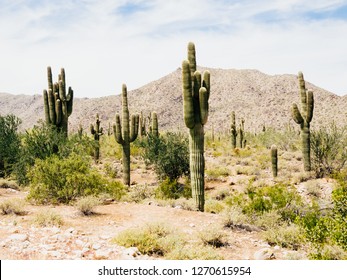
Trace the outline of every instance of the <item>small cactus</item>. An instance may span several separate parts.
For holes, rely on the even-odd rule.
[[[70,86],[66,92],[65,71],[62,67],[57,83],[53,83],[51,67],[47,67],[48,86],[48,90],[43,90],[44,107],[46,123],[54,126],[60,131],[64,133],[67,138],[68,134],[68,119],[72,112],[73,106],[73,91]]]
[[[272,145],[271,148],[271,154],[272,170],[273,176],[274,178],[277,177],[278,173],[278,156],[277,149],[276,145]]]
[[[134,141],[137,137],[139,128],[139,114],[131,115],[131,121],[129,118],[129,113],[127,95],[127,88],[125,84],[123,84],[122,89],[122,125],[121,123],[119,114],[116,114],[116,123],[113,127],[114,133],[115,138],[118,144],[122,145],[123,151],[122,155],[123,171],[123,180],[124,184],[130,186],[130,143]]]
[[[304,171],[311,171],[310,150],[310,123],[313,117],[314,101],[313,92],[309,90],[307,91],[305,87],[305,81],[302,72],[299,72],[298,75],[299,85],[301,100],[301,113],[298,108],[297,104],[294,103],[292,107],[292,115],[293,119],[296,123],[300,125],[302,142],[302,149],[304,161]]]
[[[205,198],[204,189],[204,170],[205,166],[204,153],[204,125],[206,124],[208,117],[208,103],[210,92],[210,74],[207,70],[201,75],[200,71],[196,71],[196,66],[195,45],[192,43],[188,43],[188,60],[184,60],[182,64],[183,96],[183,108],[185,125],[189,128],[189,139],[190,161],[190,171],[192,192],[192,196],[195,201],[197,209],[200,211],[204,211]]]
[[[236,144],[237,138],[238,133],[236,128],[235,113],[236,112],[232,111],[231,116],[231,139],[232,149],[235,149],[236,148]]]
[[[96,118],[96,123],[95,128],[91,123],[90,128],[91,134],[94,135],[94,139],[96,142],[95,150],[94,152],[94,156],[95,162],[97,162],[99,161],[100,153],[100,136],[103,135],[103,128],[100,127],[100,123],[101,121],[99,120],[99,116],[97,113]]]

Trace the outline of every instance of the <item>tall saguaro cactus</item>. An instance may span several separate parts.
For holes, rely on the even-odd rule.
[[[245,148],[245,141],[247,140],[244,140],[244,122],[245,122],[243,118],[242,117],[239,129],[239,140],[240,148]]]
[[[277,177],[278,173],[278,154],[276,145],[272,145],[271,148],[271,154],[272,170],[273,176],[274,178]]]
[[[99,139],[100,141],[100,136],[103,135],[103,128],[100,127],[101,120],[100,122],[99,117],[99,116],[97,113],[96,118],[96,123],[95,128],[93,124],[90,125],[90,130],[92,135],[94,135],[94,140],[97,142],[96,145],[94,153],[94,158],[97,163],[99,161],[100,153],[100,144]]]
[[[201,75],[200,71],[196,71],[196,64],[195,45],[192,43],[188,43],[188,60],[184,60],[182,64],[183,92],[183,103],[184,119],[185,125],[189,128],[190,170],[192,193],[193,198],[199,211],[204,211],[205,196],[204,193],[204,169],[205,165],[204,156],[204,125],[206,124],[208,117],[208,103],[210,92],[210,74],[207,70]]]
[[[124,184],[130,186],[130,143],[134,141],[137,138],[139,126],[139,114],[131,115],[131,121],[129,118],[129,113],[127,95],[127,88],[125,84],[123,84],[122,89],[122,125],[121,123],[119,114],[116,114],[116,123],[113,127],[115,138],[118,144],[122,145],[123,151],[122,155],[123,173],[123,180]]]
[[[236,112],[232,111],[231,116],[231,139],[232,149],[235,149],[236,147],[236,141],[238,133],[236,128],[235,113]]]
[[[47,67],[48,85],[48,90],[43,91],[45,115],[46,123],[53,125],[60,131],[64,133],[67,138],[68,132],[68,119],[72,112],[73,106],[73,91],[70,86],[66,92],[65,72],[64,68],[61,68],[61,72],[58,78],[58,83],[53,83],[51,67]]]
[[[300,125],[301,131],[302,149],[304,161],[304,171],[311,171],[310,150],[310,123],[313,117],[314,101],[313,92],[309,90],[306,90],[304,77],[302,72],[298,73],[299,86],[301,101],[301,113],[298,108],[297,104],[294,103],[292,107],[292,116],[295,122]]]

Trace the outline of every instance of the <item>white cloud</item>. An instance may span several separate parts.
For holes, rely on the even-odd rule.
[[[347,33],[347,19],[329,17],[329,12],[337,8],[347,5],[347,1],[319,1],[285,0],[243,1],[211,0],[135,1],[135,5],[125,6],[133,1],[92,0],[78,1],[0,1],[0,91],[13,93],[40,94],[46,86],[46,66],[51,65],[56,76],[61,66],[65,68],[69,85],[73,87],[78,97],[93,97],[119,93],[122,83],[127,83],[129,89],[133,89],[159,78],[175,70],[186,56],[186,46],[189,40],[196,43],[199,64],[204,66],[226,68],[252,68],[271,74],[296,73],[302,69],[306,79],[326,89],[338,94],[347,94],[346,69],[346,57],[347,41],[343,35]],[[327,13],[327,16],[316,18],[314,13]]]

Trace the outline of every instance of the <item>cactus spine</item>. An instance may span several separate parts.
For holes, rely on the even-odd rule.
[[[272,169],[273,177],[277,177],[278,171],[278,156],[277,149],[276,145],[272,145],[271,148],[271,155]]]
[[[158,125],[158,121],[157,114],[156,112],[152,112],[151,115],[152,125],[150,127],[150,131],[152,135],[152,136],[157,137],[159,137]]]
[[[61,72],[58,78],[58,82],[53,84],[51,67],[47,67],[48,85],[48,91],[46,90],[43,91],[44,107],[46,123],[53,125],[60,131],[64,133],[67,138],[68,132],[68,119],[72,112],[73,106],[73,91],[71,87],[68,88],[68,92],[66,92],[65,72],[63,67],[61,68]]]
[[[185,124],[189,129],[190,166],[190,170],[192,193],[193,198],[199,211],[204,211],[204,205],[205,201],[204,192],[204,168],[205,164],[204,159],[204,125],[206,124],[208,117],[208,101],[210,93],[210,74],[207,70],[202,75],[196,68],[195,45],[192,43],[188,43],[188,60],[184,60],[182,64],[183,92],[183,102],[184,120]]]
[[[232,111],[231,116],[231,139],[232,149],[235,149],[236,147],[236,141],[238,133],[236,128],[235,113],[236,112]]]
[[[96,123],[95,128],[91,123],[90,128],[91,134],[94,135],[94,139],[96,142],[96,144],[94,154],[94,158],[97,163],[99,161],[100,153],[100,144],[99,139],[100,141],[100,136],[103,135],[103,128],[100,128],[100,123],[99,116],[97,113],[96,118]]]
[[[299,110],[297,104],[294,103],[292,107],[292,116],[294,121],[300,125],[301,131],[302,145],[302,149],[304,161],[304,171],[311,171],[310,150],[310,123],[313,117],[314,101],[313,92],[309,90],[307,91],[305,87],[305,83],[303,73],[299,72],[298,74],[299,86],[301,101],[301,113]]]
[[[122,89],[122,125],[121,123],[119,114],[116,114],[116,123],[113,127],[115,138],[118,144],[122,145],[123,151],[122,155],[123,171],[123,180],[124,184],[130,186],[130,143],[134,141],[137,138],[139,125],[139,114],[131,115],[131,120],[129,119],[129,115],[127,95],[127,88],[125,84],[123,84]]]

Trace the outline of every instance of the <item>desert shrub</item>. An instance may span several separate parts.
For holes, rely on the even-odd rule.
[[[18,128],[22,120],[13,115],[0,116],[0,177],[5,177],[10,175],[13,169],[13,165],[17,162],[19,158],[20,144],[20,138],[18,132]]]
[[[159,199],[177,199],[181,197],[188,198],[192,197],[191,196],[191,190],[190,185],[186,184],[188,185],[181,184],[176,180],[172,180],[168,178],[161,182],[155,191],[155,197]]]
[[[347,137],[346,128],[338,128],[334,122],[328,127],[322,127],[318,130],[311,132],[311,144],[312,164],[312,168],[318,178],[330,175],[333,173],[338,172],[345,166],[347,159],[347,149],[346,151]]]
[[[133,201],[137,203],[142,201],[153,196],[154,194],[153,188],[149,186],[146,184],[137,184],[135,185],[131,185],[125,198],[123,198],[127,201]]]
[[[34,218],[33,223],[41,227],[57,226],[58,227],[63,225],[64,223],[63,218],[58,214],[52,210],[47,210],[49,211],[42,211],[36,214]]]
[[[269,229],[263,233],[264,236],[266,241],[271,245],[277,245],[285,248],[289,248],[295,250],[299,249],[305,242],[304,243],[305,240],[303,235],[302,230],[298,225],[294,224],[290,224],[289,226],[285,225],[276,227]]]
[[[118,170],[114,167],[112,167],[110,163],[106,163],[105,162],[104,167],[105,174],[111,178],[116,178],[118,174]]]
[[[191,245],[187,244],[189,245],[175,247],[172,251],[168,252],[165,257],[170,260],[223,260],[223,258],[213,247],[209,246],[198,245],[194,244],[195,245]]]
[[[59,132],[53,127],[41,122],[39,124],[34,126],[31,130],[25,132],[21,139],[22,143],[18,161],[14,168],[14,172],[17,182],[22,185],[28,185],[30,182],[28,176],[27,176],[30,169],[34,164],[36,159],[40,159],[43,160],[55,154],[62,158],[68,157],[71,153],[75,153],[83,155],[92,155],[94,142],[86,136],[79,137],[77,134],[71,136],[67,139],[63,133]]]
[[[1,202],[0,205],[0,211],[5,215],[9,214],[22,215],[25,213],[24,208],[25,203],[24,200],[16,198],[11,198],[13,199],[7,199]]]
[[[331,245],[325,244],[324,246],[317,248],[312,248],[309,254],[309,258],[311,259],[318,260],[346,260],[347,258],[347,252],[340,247],[335,245]]]
[[[205,230],[199,232],[198,235],[199,238],[203,244],[204,245],[208,245],[213,247],[218,248],[228,245],[228,243],[226,239],[226,235],[221,228],[214,226],[215,227],[210,227],[205,229]]]
[[[168,177],[172,181],[173,181],[184,175],[189,175],[189,153],[188,142],[187,138],[177,133],[170,132],[165,135],[160,135],[160,137],[155,137],[149,134],[146,139],[142,141],[142,145],[144,149],[143,156],[146,164],[154,165],[154,169],[159,179],[163,180]]]
[[[91,215],[95,213],[94,208],[99,205],[100,205],[101,202],[99,201],[101,200],[96,197],[92,196],[86,196],[88,197],[83,197],[77,200],[75,205],[78,211],[84,215],[86,216]]]
[[[207,175],[209,180],[216,180],[221,177],[225,177],[230,175],[230,171],[225,167],[216,166],[216,167],[206,169],[206,175]]]
[[[19,188],[18,183],[17,185],[16,181],[1,178],[0,181],[0,188],[8,189],[6,188],[14,189],[18,190]]]
[[[223,203],[217,200],[211,199],[206,199],[205,203],[205,207],[204,211],[208,213],[219,213],[223,211],[225,207]]]
[[[119,245],[127,247],[137,247],[139,251],[143,254],[163,256],[174,247],[170,244],[164,239],[168,239],[169,235],[172,235],[172,230],[167,226],[163,224],[157,223],[147,224],[146,226],[139,229],[129,229],[122,232],[115,237],[113,241]],[[169,239],[173,242],[180,242],[173,239]]]
[[[110,193],[115,199],[119,199],[124,194],[124,187],[120,182],[108,180],[103,177],[95,170],[90,167],[90,157],[85,157],[72,153],[67,158],[61,159],[56,155],[53,155],[43,160],[37,159],[34,166],[30,171],[28,176],[31,183],[29,197],[39,203],[67,203],[81,196],[96,195],[103,193]]]

